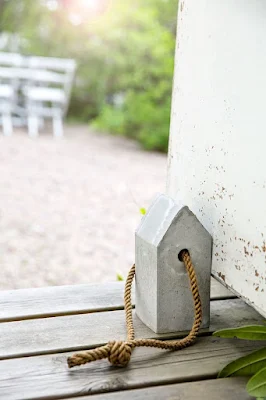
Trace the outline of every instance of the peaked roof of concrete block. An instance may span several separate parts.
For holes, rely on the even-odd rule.
[[[140,224],[136,231],[136,235],[138,236],[147,242],[157,247],[161,241],[172,223],[177,214],[185,207],[181,202],[177,203],[171,198],[163,194],[158,194],[154,201],[147,211],[146,215],[142,219]]]

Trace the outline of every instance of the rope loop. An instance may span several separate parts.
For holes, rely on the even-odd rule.
[[[202,309],[197,280],[195,271],[188,250],[183,250],[180,254],[180,258],[184,262],[188,275],[194,303],[194,322],[191,330],[185,338],[173,341],[167,341],[152,339],[135,339],[132,312],[131,292],[132,284],[135,274],[135,265],[133,265],[129,272],[126,282],[124,298],[127,330],[127,341],[110,341],[105,345],[97,348],[72,355],[67,360],[69,368],[85,364],[90,362],[107,358],[112,365],[115,366],[125,367],[129,363],[133,348],[138,347],[152,347],[170,350],[177,350],[182,349],[191,345],[195,342],[202,320]]]

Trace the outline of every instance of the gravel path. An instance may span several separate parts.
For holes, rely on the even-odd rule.
[[[139,207],[147,207],[155,193],[164,190],[166,170],[166,155],[144,152],[133,142],[121,138],[92,133],[87,126],[66,126],[64,139],[55,139],[49,134],[43,134],[35,140],[29,139],[25,132],[17,132],[11,137],[6,138],[0,135],[0,289],[8,289],[109,281],[116,280],[116,273],[120,272],[125,276],[134,260],[134,231],[140,219]]]

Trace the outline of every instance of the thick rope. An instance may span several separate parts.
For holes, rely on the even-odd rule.
[[[130,361],[132,350],[136,347],[144,346],[147,347],[153,347],[170,350],[177,350],[182,349],[191,345],[195,342],[202,320],[202,312],[199,291],[195,271],[188,252],[189,251],[183,250],[180,257],[184,263],[187,270],[190,282],[191,291],[193,296],[194,306],[194,322],[191,331],[185,338],[173,341],[165,341],[153,339],[135,339],[132,315],[132,311],[131,294],[132,284],[135,274],[135,265],[133,265],[129,272],[126,282],[124,297],[126,318],[127,334],[127,341],[110,341],[105,345],[97,348],[72,355],[67,359],[69,368],[105,358],[107,358],[112,365],[119,366],[126,366]]]

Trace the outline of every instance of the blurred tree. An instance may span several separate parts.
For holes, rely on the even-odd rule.
[[[75,58],[78,64],[77,76],[70,107],[70,117],[84,121],[95,119],[95,124],[98,128],[136,138],[148,149],[167,150],[173,69],[177,6],[177,0],[109,0],[0,0],[2,11],[0,15],[0,30],[18,33],[21,37],[21,53],[28,54]]]

